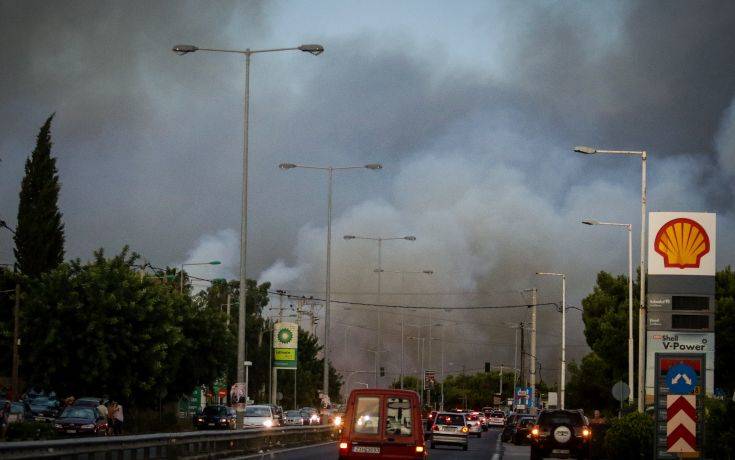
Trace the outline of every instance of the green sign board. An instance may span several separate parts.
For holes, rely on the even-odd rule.
[[[273,367],[280,369],[297,369],[297,363],[298,324],[294,323],[286,323],[282,322],[274,324],[273,338]]]

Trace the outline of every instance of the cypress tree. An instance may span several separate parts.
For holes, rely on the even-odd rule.
[[[64,259],[64,227],[58,207],[58,198],[60,187],[55,158],[51,156],[51,142],[50,129],[53,113],[40,129],[35,148],[25,165],[25,174],[21,186],[17,225],[14,239],[15,243],[14,252],[19,271],[29,276],[35,277],[58,266]]]

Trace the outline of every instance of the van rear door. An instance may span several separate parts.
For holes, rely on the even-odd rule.
[[[383,453],[381,448],[382,440],[382,435],[381,410],[383,405],[382,401],[383,399],[381,395],[359,394],[355,397],[352,420],[349,429],[349,443],[348,447],[350,456],[375,456]]]
[[[384,417],[385,421],[382,435],[383,441],[383,452],[382,458],[403,458],[421,456],[416,450],[417,445],[423,446],[423,431],[421,425],[420,414],[416,399],[408,395],[389,395],[384,396]]]

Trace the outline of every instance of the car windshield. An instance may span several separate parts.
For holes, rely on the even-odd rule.
[[[539,425],[560,425],[579,426],[583,425],[583,420],[581,414],[574,412],[544,412],[539,417]]]
[[[208,416],[223,416],[227,415],[227,408],[223,406],[207,406],[209,407],[205,407],[203,411],[203,415]]]
[[[24,411],[23,405],[21,404],[13,403],[10,409],[11,413],[23,413]]]
[[[301,412],[296,410],[290,410],[285,413],[287,417],[299,417],[301,416]]]
[[[534,424],[535,420],[534,418],[525,417],[518,419],[517,425],[523,427]]]
[[[271,417],[272,415],[270,407],[248,406],[245,411],[244,416],[249,417]]]
[[[464,416],[460,414],[452,414],[444,413],[442,414],[438,414],[436,419],[435,424],[439,425],[456,426],[465,426]]]
[[[354,432],[365,434],[378,434],[380,423],[380,397],[373,397],[361,396],[357,398],[355,413]]]
[[[45,397],[40,397],[36,398],[31,401],[31,405],[46,406],[51,404],[49,399]]]
[[[77,418],[94,419],[94,412],[91,408],[70,407],[65,409],[61,417],[62,418]]]
[[[386,407],[387,407],[386,414],[387,419],[386,424],[386,435],[397,435],[406,436],[411,435],[412,431],[411,403],[409,399],[393,397],[395,398],[387,398]]]
[[[494,411],[496,412],[492,412],[491,416],[494,417],[504,417],[504,413],[501,411]]]

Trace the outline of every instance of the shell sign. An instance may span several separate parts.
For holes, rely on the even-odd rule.
[[[649,239],[648,274],[655,275],[691,275],[714,276],[715,272],[715,249],[716,215],[711,213],[701,213],[651,212],[649,216]]]

